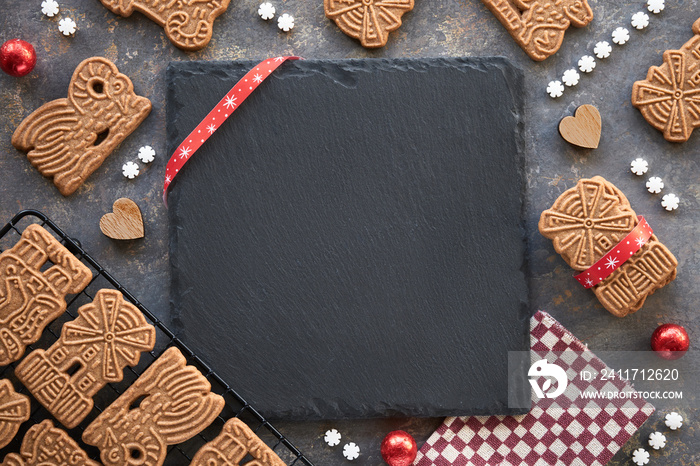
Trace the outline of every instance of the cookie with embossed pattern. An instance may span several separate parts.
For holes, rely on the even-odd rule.
[[[101,0],[102,4],[113,12],[121,16],[128,17],[135,11],[139,11],[164,28],[167,36],[174,45],[184,50],[195,51],[204,48],[212,38],[214,20],[228,9],[229,0]]]
[[[8,379],[0,379],[0,448],[4,447],[13,439],[22,423],[29,419],[30,415],[30,402],[28,397],[15,392],[13,385]]]
[[[136,464],[144,466],[158,466],[163,464],[167,453],[167,446],[184,442],[203,430],[216,418],[223,408],[225,399],[211,392],[211,385],[197,368],[186,365],[186,359],[176,347],[167,350],[116,400],[95,419],[82,434],[83,442],[100,448],[102,463],[107,466],[119,466],[127,464]]]
[[[388,40],[389,33],[401,27],[403,14],[413,9],[415,0],[324,0],[325,13],[328,18],[334,20],[338,27],[347,35],[359,40],[365,48],[377,48],[385,46]]]
[[[63,325],[60,338],[48,350],[36,349],[21,361],[15,369],[15,375],[29,390],[36,399],[60,422],[68,428],[74,428],[89,414],[93,406],[93,396],[108,383],[118,382],[123,379],[123,367],[138,365],[141,352],[153,350],[156,337],[155,328],[148,323],[139,309],[125,300],[120,291],[109,289],[102,289],[97,292],[92,302],[78,308],[78,318]]]
[[[79,293],[88,285],[92,278],[92,272],[72,254],[52,235],[39,225],[33,224],[24,230],[19,241],[10,249],[6,250],[0,254],[0,366],[4,366],[21,358],[27,346],[37,341],[48,324],[62,314],[66,309],[65,295]],[[47,262],[54,264],[42,271]]]
[[[85,60],[78,65],[69,84],[68,97],[55,100],[44,104],[23,120],[12,136],[12,144],[17,149],[26,152],[29,161],[45,176],[51,179],[65,197],[77,190],[123,140],[137,128],[150,112],[151,104],[149,100],[135,94],[132,82],[126,75],[122,74],[114,64],[105,58],[93,57]]]

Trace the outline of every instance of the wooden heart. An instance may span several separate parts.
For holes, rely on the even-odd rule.
[[[124,240],[136,239],[144,237],[144,229],[142,216],[139,208],[135,202],[127,198],[120,198],[113,203],[113,213],[108,213],[103,216],[100,221],[100,230],[107,236],[113,239]]]
[[[574,116],[569,116],[562,119],[559,125],[559,131],[562,137],[568,142],[581,147],[593,149],[597,148],[600,140],[602,123],[601,122],[601,116],[597,108],[592,105],[582,105],[576,111]]]

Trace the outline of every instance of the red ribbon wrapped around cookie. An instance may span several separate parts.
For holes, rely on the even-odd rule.
[[[638,217],[639,223],[623,240],[600,259],[587,270],[573,277],[587,289],[597,285],[616,270],[645,245],[654,232],[642,215]]]

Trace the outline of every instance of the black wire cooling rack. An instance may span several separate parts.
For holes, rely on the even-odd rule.
[[[63,324],[77,318],[77,308],[92,301],[97,290],[108,288],[119,290],[127,300],[136,306],[156,329],[156,345],[153,351],[142,353],[138,366],[125,368],[122,382],[106,385],[94,398],[95,405],[89,416],[77,427],[66,432],[94,459],[99,461],[99,449],[82,443],[81,434],[93,419],[135,381],[142,372],[169,347],[174,346],[180,349],[190,365],[197,367],[212,385],[212,392],[222,395],[227,403],[217,419],[205,430],[185,443],[169,447],[165,465],[188,465],[196,452],[206,443],[218,435],[225,421],[233,417],[239,417],[289,465],[313,465],[299,450],[219,376],[113,277],[83,250],[79,242],[69,237],[45,215],[35,210],[25,210],[20,212],[0,230],[0,252],[13,246],[20,238],[22,231],[31,224],[38,224],[50,232],[72,253],[92,271],[93,278],[89,285],[79,294],[67,297],[67,311],[46,327],[40,340],[26,348],[25,356],[36,348],[47,348],[58,339]],[[23,423],[13,441],[0,451],[0,461],[8,453],[18,451],[23,437],[31,426],[45,419],[51,419],[55,426],[63,428],[41,404],[36,401],[14,375],[14,367],[18,361],[0,369],[0,378],[9,379],[18,392],[29,396],[32,401],[30,421]]]

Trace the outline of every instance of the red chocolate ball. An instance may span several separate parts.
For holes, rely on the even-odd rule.
[[[33,46],[27,42],[19,39],[11,39],[4,43],[0,48],[0,68],[6,73],[15,77],[21,77],[26,75],[33,70],[37,59],[35,50]]]
[[[654,331],[651,337],[651,348],[661,357],[668,360],[674,360],[683,356],[689,348],[689,337],[686,331],[682,326],[675,324],[663,324]]]
[[[417,446],[415,441],[412,436],[404,431],[398,430],[389,433],[384,439],[381,445],[381,455],[385,462],[390,466],[410,466],[416,458],[417,452]]]

